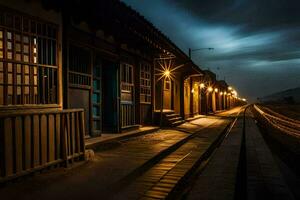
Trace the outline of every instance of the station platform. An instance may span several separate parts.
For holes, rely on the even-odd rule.
[[[230,132],[210,159],[207,165],[201,173],[200,173],[188,194],[186,199],[193,200],[205,199],[206,200],[222,200],[245,199],[251,200],[264,199],[288,199],[295,199],[292,193],[287,185],[277,164],[271,152],[259,130],[252,116],[248,114],[246,118],[245,129],[245,141],[243,144],[243,128],[244,124],[242,114],[237,120]],[[245,167],[241,168],[240,158],[243,157]],[[241,195],[241,189],[239,184],[243,184],[246,188]],[[243,145],[245,145],[245,152],[241,151]],[[241,180],[241,173],[245,179]]]

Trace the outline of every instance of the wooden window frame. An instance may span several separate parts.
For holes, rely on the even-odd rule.
[[[151,90],[152,86],[151,81],[151,65],[145,63],[141,63],[140,66],[140,102],[144,104],[151,104],[152,99]]]
[[[0,106],[16,106],[25,105],[29,106],[36,105],[58,105],[58,80],[59,76],[58,65],[58,26],[18,12],[13,11],[0,7],[0,31],[2,31],[2,46],[0,60],[1,65],[3,65],[3,70],[0,72],[3,77],[3,83],[0,82],[0,90],[1,94]],[[39,25],[44,28],[39,33],[37,26]],[[12,71],[8,71],[11,65]],[[41,41],[42,45],[37,41]]]
[[[167,77],[167,78],[164,79],[164,90],[167,91],[171,90],[171,79]],[[167,87],[168,84],[168,89]]]
[[[69,53],[68,54],[69,64],[68,68],[69,78],[69,86],[72,87],[86,89],[91,89],[92,79],[91,71],[90,70],[92,53],[90,49],[86,49],[82,46],[77,45],[78,44],[73,44],[69,44],[68,48]]]
[[[120,72],[121,78],[120,83],[121,81],[121,101],[123,102],[132,103],[133,105],[134,99],[134,71],[133,65],[131,65],[127,63],[121,63]]]

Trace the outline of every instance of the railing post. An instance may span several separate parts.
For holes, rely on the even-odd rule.
[[[80,125],[81,129],[80,134],[80,140],[82,141],[81,145],[81,149],[83,153],[83,159],[85,159],[85,138],[84,140],[85,136],[85,125],[84,120],[85,120],[84,118],[85,116],[83,111],[80,111],[79,113],[81,117],[80,116],[80,120],[79,120],[81,124]]]
[[[67,150],[67,143],[66,134],[66,130],[67,126],[66,128],[67,123],[66,122],[66,118],[65,113],[62,113],[61,116],[61,133],[62,149],[62,158],[65,163],[65,167],[68,167]]]

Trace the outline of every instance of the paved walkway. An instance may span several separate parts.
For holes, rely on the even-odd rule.
[[[208,127],[216,125],[221,121],[226,121],[226,119],[213,117],[201,118],[181,125],[175,130],[170,129],[162,130],[149,134],[129,139],[114,143],[106,149],[96,151],[94,160],[73,169],[58,169],[43,173],[39,175],[33,176],[8,185],[0,189],[0,193],[1,199],[18,199],[29,200],[66,199],[100,199],[109,192],[111,186],[130,173],[135,169],[143,164],[148,160],[177,142],[187,137],[194,131],[204,130]]]
[[[90,138],[85,141],[86,148],[93,148],[102,144],[106,144],[113,141],[125,139],[131,137],[135,137],[141,135],[147,134],[147,133],[156,131],[160,128],[159,127],[151,126],[143,126],[133,130],[127,131],[123,133],[102,133],[101,136],[97,137]]]
[[[264,140],[257,126],[252,118],[248,118],[246,122],[246,148],[247,170],[247,187],[248,199],[250,200],[263,199],[261,200],[268,199],[279,200],[283,199],[287,200],[294,199],[293,195],[286,184],[284,180],[277,164],[274,159],[270,150]]]
[[[234,125],[230,132],[216,151],[203,171],[198,177],[186,199],[191,200],[197,200],[201,199],[210,200],[234,200],[235,190],[236,178],[239,160],[241,143],[242,135],[243,122],[242,118],[239,118]]]
[[[132,183],[117,194],[112,197],[115,199],[122,199],[125,197],[128,199],[137,199],[142,198],[146,199],[153,198],[165,199],[170,191],[171,191],[182,177],[185,176],[192,167],[203,155],[214,141],[215,141],[225,128],[229,121],[230,120],[217,120],[214,124],[206,128],[199,133],[193,138],[188,141],[175,151],[161,160],[150,169],[143,174],[139,177]]]

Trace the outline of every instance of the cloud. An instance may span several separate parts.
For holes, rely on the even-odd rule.
[[[300,1],[282,0],[203,0],[199,1],[189,0],[182,1],[166,0],[138,1],[140,0],[125,0],[125,2],[137,10],[155,25],[173,41],[184,51],[187,52],[188,48],[194,48],[213,47],[214,51],[203,51],[193,52],[192,57],[195,62],[203,68],[209,68],[216,72],[220,78],[226,77],[226,81],[241,88],[241,94],[253,99],[273,91],[300,86],[300,11]]]
[[[299,24],[300,12],[299,13],[300,6],[300,2],[296,0],[203,0],[199,1],[189,0],[182,1],[176,0],[168,0],[167,2],[192,14],[195,18],[205,19],[211,22],[237,24],[243,24],[247,26],[251,29],[255,29],[262,28],[285,25],[292,25]]]

